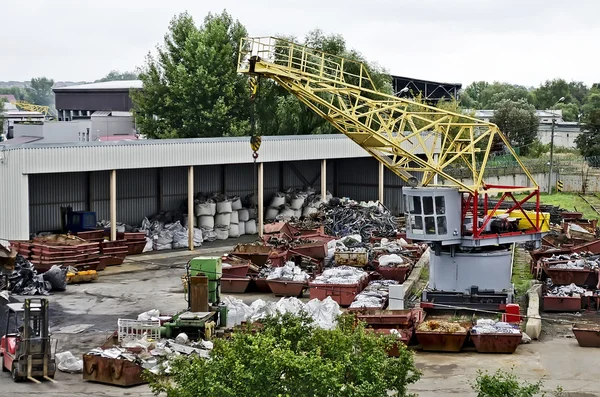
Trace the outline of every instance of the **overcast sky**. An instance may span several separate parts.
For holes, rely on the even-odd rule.
[[[476,80],[503,81],[535,87],[546,79],[558,77],[590,83],[600,82],[600,22],[600,0],[363,0],[304,0],[300,1],[272,0],[233,1],[229,0],[104,0],[100,1],[78,0],[2,0],[1,11],[2,38],[0,42],[0,80],[28,80],[32,77],[45,75],[57,81],[91,81],[102,77],[111,70],[131,70],[142,63],[146,53],[162,40],[170,20],[174,15],[187,10],[200,23],[208,12],[219,12],[225,9],[244,24],[252,36],[285,34],[301,37],[311,29],[320,28],[326,32],[343,34],[349,46],[361,52],[369,59],[377,62],[394,75],[467,84]]]

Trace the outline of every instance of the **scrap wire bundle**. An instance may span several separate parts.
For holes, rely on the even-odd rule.
[[[466,329],[457,323],[449,322],[441,320],[431,320],[421,323],[418,327],[417,331],[430,332],[455,333],[465,333]]]
[[[355,234],[360,234],[364,242],[367,241],[373,236],[386,237],[396,236],[397,232],[397,218],[381,205],[361,205],[354,202],[345,202],[338,200],[331,200],[329,204],[324,204],[320,209],[325,213],[325,230],[326,234],[339,237]]]

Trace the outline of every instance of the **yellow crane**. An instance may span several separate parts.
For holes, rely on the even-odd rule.
[[[281,39],[271,37],[247,38],[241,40],[238,61],[238,72],[256,78],[270,78],[295,96],[307,106],[364,149],[399,177],[408,182],[408,186],[402,188],[407,238],[427,242],[432,246],[429,287],[423,299],[432,302],[457,302],[466,297],[465,305],[495,305],[499,308],[512,301],[512,257],[508,247],[514,243],[529,241],[539,245],[543,232],[547,231],[549,215],[540,213],[539,187],[506,138],[495,124],[378,91],[364,64]],[[486,184],[484,176],[492,148],[500,143],[514,158],[529,182],[524,186]],[[454,176],[451,169],[464,168],[470,170],[471,178],[468,182]],[[496,204],[488,206],[488,197],[498,194],[502,195]],[[535,200],[535,211],[526,211],[522,205]],[[500,210],[500,206],[506,199],[509,209]],[[516,193],[526,193],[524,198],[516,197]]]
[[[54,116],[50,107],[48,106],[37,105],[24,101],[12,101],[11,103],[15,105],[18,108],[24,111],[38,112],[43,114],[47,118]]]

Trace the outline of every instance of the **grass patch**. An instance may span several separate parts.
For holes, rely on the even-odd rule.
[[[540,203],[558,206],[566,210],[582,212],[585,219],[598,219],[599,215],[580,197],[576,194],[572,193],[554,193],[550,195],[542,193],[540,196]],[[520,195],[515,198],[524,198],[526,195]]]
[[[429,281],[429,265],[425,266],[423,266],[420,276],[419,281],[426,283]]]
[[[512,281],[515,287],[515,298],[518,299],[526,294],[530,286],[530,282],[534,278],[530,271],[530,258],[529,253],[525,250],[520,248],[516,248],[513,266]]]

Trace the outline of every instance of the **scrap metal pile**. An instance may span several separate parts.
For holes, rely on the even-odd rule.
[[[13,272],[8,277],[8,286],[7,290],[11,293],[17,295],[47,295],[52,291],[65,291],[67,282],[67,269],[55,265],[43,274],[39,274],[32,263],[19,254],[15,257]]]
[[[471,334],[520,334],[521,332],[518,328],[511,324],[504,322],[497,321],[490,319],[478,319],[476,324],[471,330]]]
[[[429,320],[423,322],[417,327],[417,331],[424,332],[434,332],[454,334],[455,333],[466,333],[467,329],[460,324],[455,322],[451,322],[442,320]]]
[[[565,297],[579,297],[586,294],[587,290],[572,283],[568,285],[552,285],[550,281],[546,294],[546,296]]]

